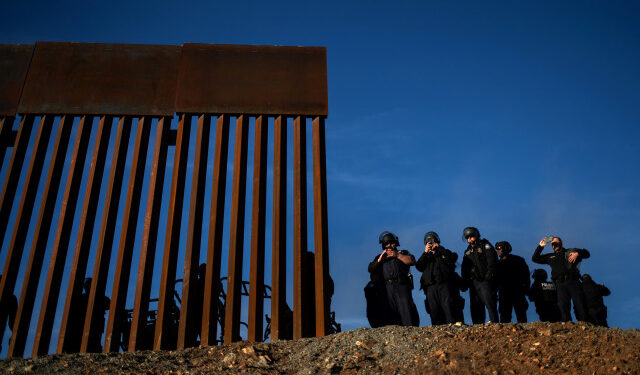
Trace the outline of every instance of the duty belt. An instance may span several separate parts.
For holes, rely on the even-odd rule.
[[[385,283],[388,284],[393,284],[398,283],[402,284],[403,283],[407,283],[408,285],[408,278],[397,278],[393,279],[385,280]]]

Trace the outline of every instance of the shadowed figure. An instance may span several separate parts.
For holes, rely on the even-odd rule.
[[[17,299],[15,295],[11,294],[6,297],[5,300],[0,302],[0,324],[4,327],[8,324],[8,329],[12,331],[17,311]],[[2,337],[0,337],[0,352],[2,349]],[[0,283],[2,279],[2,275],[0,273]]]

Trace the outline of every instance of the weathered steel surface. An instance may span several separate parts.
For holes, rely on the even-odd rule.
[[[93,116],[83,116],[80,120],[73,153],[71,158],[68,176],[57,227],[48,274],[39,317],[33,348],[32,356],[44,355],[48,353],[55,315],[70,238],[74,215],[77,203],[84,164],[86,157],[93,120]]]
[[[247,115],[240,115],[236,121],[232,193],[232,197],[230,217],[230,229],[227,288],[225,311],[224,343],[228,344],[240,340],[240,321],[241,293],[243,250],[246,182],[247,160],[248,134],[249,121]]]
[[[329,275],[328,232],[326,177],[326,158],[324,118],[319,116],[313,119],[313,152],[314,200],[314,231],[315,253],[315,296],[316,336],[323,336],[327,334],[328,325],[329,303],[329,292],[327,288]]]
[[[73,116],[65,116],[60,119],[55,143],[52,153],[49,170],[44,188],[37,221],[26,270],[24,275],[23,284],[8,352],[9,357],[23,356],[35,300],[48,238],[58,191],[63,169],[73,121]],[[53,126],[45,122],[44,126]]]
[[[181,51],[181,46],[118,44],[37,42],[24,87],[19,107],[19,113],[47,113],[62,114],[66,113],[128,115],[173,115],[177,74]]]
[[[153,350],[167,349],[170,342],[170,314],[172,307],[176,269],[181,224],[188,151],[192,116],[188,114],[182,114],[179,123],[175,151],[171,189],[167,219],[167,226],[165,238],[165,247],[163,256],[157,318],[156,323]]]
[[[115,270],[111,299],[103,349],[105,353],[119,350],[119,342],[125,311],[125,307],[135,240],[145,167],[151,127],[151,117],[144,117],[139,119],[137,126],[136,138],[128,187],[127,198],[122,223],[122,228]]]
[[[283,315],[286,304],[286,215],[287,157],[287,117],[279,116],[274,119],[274,150],[273,173],[273,208],[272,231],[272,287],[271,310],[271,340],[276,342],[281,336],[280,331],[284,324]]]
[[[159,219],[161,206],[163,185],[166,167],[168,140],[171,122],[171,117],[163,117],[158,122],[155,140],[154,152],[149,182],[149,190],[143,232],[137,281],[128,347],[128,351],[135,351],[142,346],[146,318],[149,308],[149,303],[158,231]]]
[[[75,328],[84,324],[84,312],[79,310],[80,302],[90,249],[91,242],[105,163],[106,159],[113,120],[112,116],[102,116],[99,122],[91,164],[88,177],[74,255],[72,262],[65,305],[61,323],[57,349],[57,353],[70,352],[77,352],[81,348],[73,346],[79,342],[78,337],[82,338],[82,332]],[[73,320],[77,314],[78,321]]]
[[[293,134],[293,244],[293,296],[294,300],[293,315],[293,338],[296,339],[303,337],[303,333],[307,317],[305,313],[306,308],[303,293],[303,258],[304,254],[307,250],[307,225],[306,172],[306,120],[303,116],[298,116],[294,119]]]
[[[266,116],[258,116],[255,122],[254,157],[253,170],[253,187],[252,210],[251,232],[250,277],[248,322],[248,341],[262,341],[264,298],[265,237],[266,201],[266,182],[268,130],[268,120]]]
[[[195,44],[187,43],[183,45],[176,99],[176,112],[204,113],[286,114],[328,115],[328,102],[326,72],[326,49],[322,47],[298,47]]]
[[[205,198],[205,186],[211,118],[207,113],[199,116],[198,120],[193,174],[186,248],[185,255],[182,293],[177,348],[181,349],[195,345],[198,333],[202,319],[195,309],[202,311],[202,296],[194,293],[202,293],[201,285],[197,285],[202,230],[203,208],[203,202]]]
[[[219,281],[220,277],[225,198],[229,133],[229,115],[220,115],[217,120],[215,143],[210,217],[204,294],[201,339],[201,346],[212,345],[216,343],[218,310],[217,308],[218,296],[220,286]]]
[[[21,199],[16,216],[16,220],[8,252],[5,261],[3,275],[0,285],[0,304],[4,302],[6,297],[13,294],[24,249],[38,186],[40,179],[49,140],[53,124],[53,120],[52,116],[43,116],[38,127],[30,164],[28,168]]]
[[[25,80],[33,52],[34,45],[0,45],[0,116],[12,116],[16,114]]]

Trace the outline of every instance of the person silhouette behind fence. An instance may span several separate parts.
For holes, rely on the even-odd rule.
[[[10,330],[13,330],[17,309],[17,299],[15,295],[11,294],[4,298],[7,298],[0,303],[0,324],[4,325],[7,324]],[[0,337],[0,352],[2,349],[2,337]],[[0,273],[0,283],[2,279],[2,275]]]
[[[557,302],[557,293],[555,285],[552,283],[547,281],[548,273],[543,269],[535,269],[532,274],[533,282],[529,290],[528,296],[530,301],[534,303],[540,321],[549,322],[559,322],[561,318],[559,308]]]
[[[67,324],[70,325],[69,333],[71,333],[71,337],[68,337],[62,350],[67,353],[74,353],[80,351],[90,291],[91,289],[92,278],[85,278],[83,285],[82,293],[75,304],[71,307]],[[94,327],[90,328],[92,332],[96,332],[96,334],[90,336],[87,347],[87,352],[102,352],[101,338],[104,332],[105,320],[105,313],[108,309],[110,304],[110,299],[104,295],[102,299],[96,302],[103,305],[95,307],[101,312],[101,319],[97,319],[94,323]]]
[[[596,284],[588,273],[582,276],[582,287],[585,297],[589,319],[590,322],[597,325],[608,327],[607,320],[607,308],[604,304],[603,297],[611,294],[610,290],[603,284]]]

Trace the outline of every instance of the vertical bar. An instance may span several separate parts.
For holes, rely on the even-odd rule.
[[[257,116],[255,123],[255,143],[254,158],[252,211],[251,238],[250,283],[249,298],[248,341],[262,341],[264,301],[264,278],[265,246],[266,188],[268,118],[264,116]]]
[[[7,148],[13,146],[9,141],[11,137],[12,128],[15,118],[14,116],[0,116],[0,164],[4,159],[5,154]]]
[[[63,169],[73,121],[73,116],[63,116],[60,121],[43,194],[38,217],[24,279],[8,352],[7,357],[23,356],[24,350],[32,315],[35,298],[39,281],[54,209]],[[51,126],[51,123],[44,126]]]
[[[217,306],[217,298],[219,293],[223,227],[225,198],[229,133],[229,115],[220,115],[217,120],[212,183],[212,192],[207,257],[206,273],[204,293],[201,340],[201,345],[206,346],[216,343],[218,311]]]
[[[48,274],[39,317],[32,354],[34,357],[48,353],[59,294],[72,227],[74,215],[78,199],[84,163],[86,158],[93,120],[93,116],[82,116],[79,123],[74,150],[70,163],[68,176],[57,227]]]
[[[15,224],[11,241],[4,265],[3,277],[0,283],[0,304],[4,304],[5,298],[13,294],[23,252],[29,225],[31,218],[37,190],[51,133],[53,120],[53,116],[43,116],[40,122],[29,167],[27,173],[20,203],[16,217],[16,224]],[[4,334],[4,324],[0,329],[0,334]]]
[[[168,213],[164,252],[162,266],[158,311],[155,329],[154,344],[154,350],[166,349],[170,343],[169,339],[171,305],[173,297],[179,241],[185,180],[192,115],[188,114],[182,114],[178,125],[175,152],[171,191]]]
[[[34,115],[23,115],[18,131],[17,137],[14,145],[10,162],[7,171],[0,201],[0,244],[4,243],[4,237],[6,233],[8,222],[13,204],[26,152],[33,126],[34,120]],[[4,331],[4,325],[0,325],[0,340]],[[11,129],[4,129],[3,130],[8,131]]]
[[[237,117],[236,126],[234,155],[232,200],[230,226],[229,255],[228,262],[229,266],[227,284],[227,293],[225,309],[225,321],[224,340],[225,344],[240,340],[240,317],[242,270],[245,208],[248,134],[248,118],[245,114]]]
[[[122,225],[122,229],[116,266],[115,271],[107,324],[103,352],[115,352],[119,351],[120,338],[125,311],[125,307],[130,275],[130,271],[134,247],[145,167],[151,127],[151,117],[141,117],[137,123],[136,141],[133,156],[126,202]]]
[[[85,317],[84,312],[79,310],[80,302],[89,254],[93,230],[108,147],[113,120],[112,116],[102,116],[100,120],[91,163],[80,221],[74,256],[72,263],[65,305],[61,323],[57,349],[57,353],[70,352],[76,352],[80,350],[80,340],[83,334],[75,328],[82,325]]]
[[[171,118],[163,117],[158,121],[152,166],[150,174],[148,198],[144,224],[140,258],[130,333],[128,347],[129,352],[142,348],[145,323],[148,311],[153,269],[156,247],[164,178],[166,167],[166,161]]]
[[[211,118],[209,114],[199,115],[195,151],[194,168],[192,180],[192,188],[190,202],[190,209],[185,256],[182,294],[177,348],[181,349],[195,345],[198,332],[193,328],[198,326],[193,318],[198,316],[201,324],[201,316],[197,315],[195,309],[198,304],[201,313],[202,296],[192,295],[196,284],[197,272],[199,264],[199,258],[201,245],[203,206],[206,182],[206,174],[209,140],[211,124]]]
[[[314,229],[315,251],[315,280],[316,336],[323,336],[327,334],[328,324],[328,316],[330,307],[328,302],[330,297],[326,288],[329,276],[328,234],[326,166],[325,126],[323,117],[319,116],[313,119],[313,146],[314,206]]]
[[[293,291],[294,300],[293,317],[293,338],[296,339],[303,337],[303,328],[306,324],[304,310],[302,277],[303,265],[302,255],[307,249],[307,228],[306,171],[306,131],[305,126],[306,120],[303,116],[298,116],[294,119],[293,138],[293,225],[293,276],[294,280]]]
[[[92,352],[100,350],[99,344],[104,326],[105,292],[112,249],[123,178],[132,124],[132,118],[128,116],[122,116],[119,121],[105,200],[100,231],[95,258],[93,273],[86,314],[81,345],[81,352]]]
[[[272,263],[271,326],[271,340],[276,341],[281,337],[280,329],[284,324],[282,319],[286,303],[286,197],[287,171],[286,167],[287,161],[287,120],[285,116],[277,116],[274,121],[274,151],[273,174],[273,209],[272,232]]]

